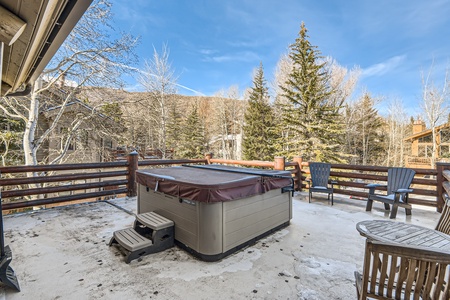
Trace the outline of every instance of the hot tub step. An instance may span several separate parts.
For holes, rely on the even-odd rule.
[[[146,213],[138,214],[136,217],[136,221],[145,226],[152,229],[153,230],[160,230],[174,225],[174,222],[154,212],[148,212]],[[136,223],[135,226],[136,228]]]
[[[113,236],[117,242],[118,243],[127,250],[130,251],[136,251],[147,247],[152,246],[153,242],[149,239],[143,236],[137,232],[132,228],[126,228],[128,229],[124,229],[117,231],[114,232]]]
[[[154,212],[151,212],[143,214],[137,215],[133,228],[122,229],[114,232],[109,244],[110,247],[113,244],[118,244],[124,248],[128,253],[125,261],[128,263],[137,258],[153,253],[159,252],[174,246],[174,222]]]

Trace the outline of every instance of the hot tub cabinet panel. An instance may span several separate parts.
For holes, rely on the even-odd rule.
[[[261,195],[254,196],[249,198],[227,202],[223,202],[223,252],[226,252],[252,239],[262,235],[272,229],[289,222],[292,217],[292,203],[290,193],[281,193],[281,189],[273,190]]]
[[[144,184],[139,183],[138,196],[138,213],[154,211],[161,215],[174,221],[175,225],[175,239],[178,244],[196,256],[207,261],[214,261],[222,258],[245,246],[261,237],[289,224],[292,214],[292,204],[291,193],[287,192],[283,193],[281,188],[273,189],[263,193],[235,200],[207,202],[181,198],[151,189]]]

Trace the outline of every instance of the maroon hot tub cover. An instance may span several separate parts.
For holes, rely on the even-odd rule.
[[[137,182],[153,190],[183,199],[187,199],[195,201],[211,203],[241,199],[256,195],[262,194],[273,189],[279,189],[292,185],[292,177],[289,171],[261,170],[262,169],[242,168],[218,165],[207,165],[205,166],[184,166],[141,170],[137,171],[136,176]]]

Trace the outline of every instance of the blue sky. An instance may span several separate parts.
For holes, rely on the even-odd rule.
[[[421,71],[427,72],[434,61],[433,73],[436,83],[443,83],[446,68],[450,67],[450,1],[446,0],[340,0],[329,1],[311,0],[258,0],[200,1],[168,0],[164,1],[144,0],[113,0],[114,21],[118,29],[142,37],[137,52],[140,60],[138,68],[143,68],[144,61],[152,58],[154,46],[159,52],[166,43],[170,51],[169,59],[181,85],[206,95],[210,95],[236,84],[241,91],[252,85],[253,70],[262,62],[267,80],[271,82],[278,59],[296,39],[302,20],[308,29],[311,43],[319,48],[323,56],[331,56],[341,65],[350,69],[358,65],[362,70],[357,92],[367,89],[372,95],[392,99],[401,99],[410,114],[417,114],[421,90]],[[179,94],[194,95],[192,91],[180,87]],[[130,89],[136,89],[134,82],[130,81]]]

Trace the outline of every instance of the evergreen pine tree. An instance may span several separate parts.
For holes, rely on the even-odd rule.
[[[25,164],[24,163],[22,152],[22,136],[25,129],[25,124],[22,120],[18,120],[10,119],[4,116],[0,115],[0,126],[2,129],[0,132],[0,166],[17,165]]]
[[[333,92],[328,83],[329,77],[325,64],[319,50],[309,42],[306,27],[302,21],[300,32],[294,44],[290,45],[290,51],[289,56],[293,64],[292,68],[285,85],[279,87],[284,91],[282,95],[287,100],[287,104],[283,107],[283,121],[284,125],[283,136],[284,155],[289,158],[295,155],[302,155],[303,159],[309,161],[332,161],[342,162],[342,155],[339,151],[343,130],[343,126],[339,113],[340,107],[336,107],[329,99]]]
[[[166,142],[167,144],[167,149],[174,150],[176,151],[179,146],[180,142],[180,137],[182,118],[180,111],[177,106],[177,100],[171,101],[169,109],[169,114],[167,124],[167,130],[166,128],[167,138]]]
[[[246,110],[244,118],[242,151],[243,151],[243,160],[273,160],[275,153],[275,142],[276,142],[274,113],[269,103],[268,89],[264,77],[262,62],[257,70],[257,71],[253,80],[253,86],[249,95],[248,106]]]
[[[177,152],[180,158],[191,159],[195,159],[202,158],[205,153],[205,144],[204,129],[201,121],[199,117],[197,105],[195,104],[192,108],[192,110],[185,120],[184,125],[181,130],[181,138],[180,145]]]

